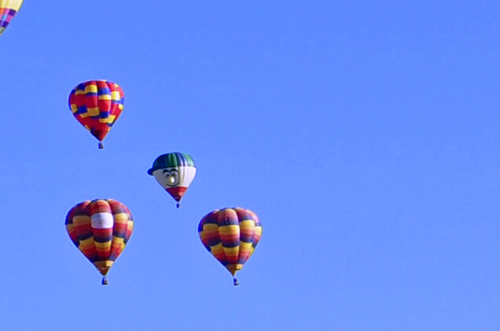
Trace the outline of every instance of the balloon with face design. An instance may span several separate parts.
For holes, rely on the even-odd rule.
[[[175,152],[161,155],[154,161],[152,168],[148,170],[148,174],[154,176],[158,182],[177,202],[177,207],[180,208],[180,201],[195,177],[196,169],[193,159],[189,155],[184,153]]]

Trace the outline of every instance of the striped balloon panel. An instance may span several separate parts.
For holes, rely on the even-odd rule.
[[[262,234],[262,228],[259,217],[253,212],[249,210],[246,210],[255,223],[255,227],[253,239],[252,244],[253,248],[257,247],[256,246],[259,242],[261,238]]]
[[[219,236],[218,227],[216,216],[219,210],[215,210],[206,215],[200,222],[198,227],[198,231],[201,240],[203,244],[208,251],[211,251],[211,247],[218,245],[221,241]]]
[[[238,207],[236,208],[228,208],[213,211],[205,216],[199,223],[198,230],[202,243],[209,252],[234,275],[237,271],[242,269],[243,266],[253,253],[255,248],[259,241],[262,233],[262,227],[256,214],[248,210]]]
[[[134,224],[132,218],[131,214],[127,207],[122,204],[114,200],[109,202],[114,219],[113,236],[110,253],[109,260],[114,261],[118,257],[125,247],[132,233]]]
[[[178,169],[179,177],[179,182],[178,186],[185,187],[189,187],[194,179],[194,178],[196,174],[196,168],[192,166],[181,166],[176,169]]]
[[[106,275],[113,263],[123,250],[131,235],[133,230],[133,220],[130,212],[126,206],[115,200],[110,199],[102,200],[85,201],[78,204],[69,211],[66,218],[66,228],[69,235],[74,244],[96,267],[103,275]]]
[[[69,98],[69,106],[76,119],[86,128],[100,141],[102,141],[121,114],[124,107],[124,92],[118,84],[104,80],[98,80],[96,81],[90,81],[77,85],[71,92]]]
[[[173,152],[175,153],[171,153],[167,154],[167,158],[166,163],[169,167],[176,167],[189,166],[194,167],[194,162],[192,158],[187,154],[183,153]]]
[[[193,159],[188,154],[176,152],[164,154],[160,156],[155,160],[154,167],[161,168],[177,167],[188,166],[195,167]]]
[[[23,0],[0,0],[0,36],[8,26],[15,15],[16,15],[20,8],[23,2]]]
[[[183,167],[195,167],[194,161],[191,156],[185,153],[174,152],[170,153],[163,154],[157,157],[154,162],[152,168],[148,170],[148,174],[152,175],[155,170],[167,168]]]

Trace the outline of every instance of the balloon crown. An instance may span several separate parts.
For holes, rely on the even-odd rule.
[[[175,152],[173,153],[168,153],[161,155],[155,159],[152,168],[148,170],[148,175],[153,175],[153,172],[159,169],[187,166],[195,167],[194,162],[190,155],[183,153]]]

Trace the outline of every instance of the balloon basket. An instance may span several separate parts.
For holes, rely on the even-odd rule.
[[[104,285],[108,285],[108,279],[105,277],[103,277],[101,284]]]

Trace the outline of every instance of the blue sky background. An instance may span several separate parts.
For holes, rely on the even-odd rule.
[[[0,231],[0,330],[237,330],[406,330],[500,330],[500,185],[500,86],[500,7],[495,1],[238,1],[184,1],[180,3],[124,0],[69,2],[27,1],[0,39],[0,112],[3,123],[0,142]],[[63,225],[66,214],[78,202],[96,198],[114,198],[128,205],[137,225],[129,243],[109,274],[110,286],[101,286],[99,273],[72,244]],[[197,224],[208,211],[228,206],[242,206],[258,213],[265,231],[255,253],[239,274],[240,287],[233,287],[231,276],[203,247],[197,235]],[[67,105],[68,94],[78,83],[93,79],[107,79],[118,83],[125,92],[125,110],[99,151],[96,141],[73,117]],[[191,154],[199,170],[178,211],[174,202],[147,172],[157,155],[175,151]]]

